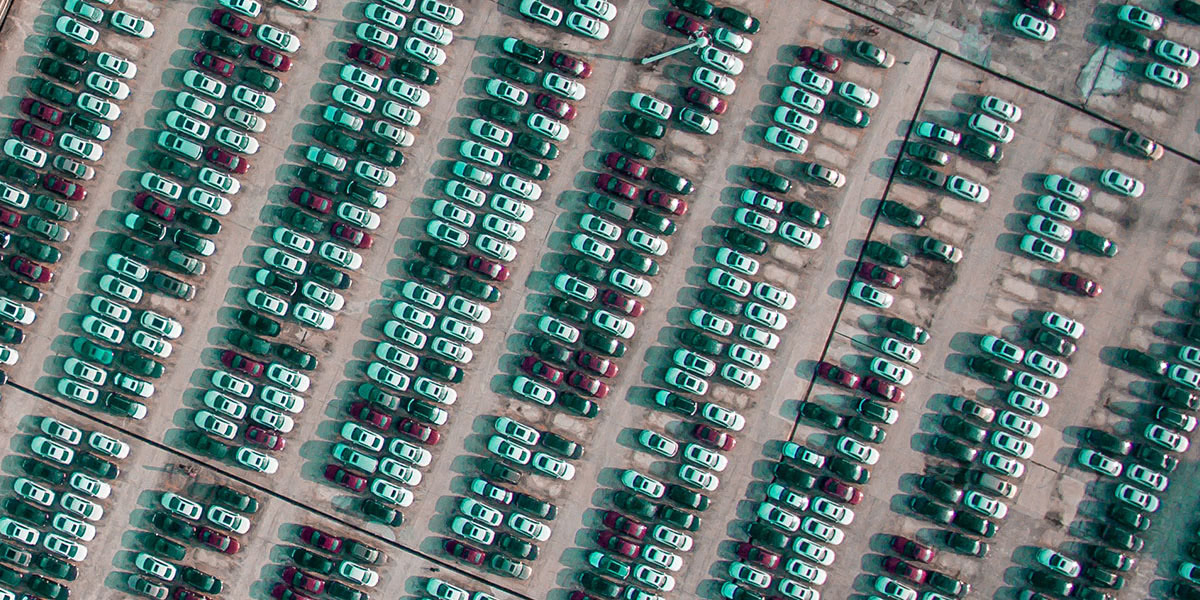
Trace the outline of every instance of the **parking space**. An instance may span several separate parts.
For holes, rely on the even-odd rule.
[[[650,544],[670,549],[661,529],[607,549],[672,575],[674,596],[718,598],[752,522],[781,461],[813,476],[855,477],[848,453],[861,452],[871,474],[830,566],[819,593],[833,597],[875,594],[875,577],[896,569],[887,535],[905,535],[940,551],[928,568],[972,584],[971,594],[1013,596],[1026,587],[1040,548],[1054,549],[1092,568],[1092,545],[1123,543],[1115,532],[1102,535],[1121,483],[1151,490],[1161,503],[1120,595],[1191,597],[1173,586],[1192,537],[1196,463],[1185,456],[1162,491],[1137,478],[1150,461],[1147,425],[1189,430],[1187,414],[1158,411],[1167,377],[1144,372],[1148,364],[1191,365],[1196,294],[1194,172],[1195,120],[1189,94],[1155,85],[1140,74],[1151,57],[1105,42],[1115,5],[1070,5],[1052,43],[1018,39],[1009,24],[1019,7],[945,1],[885,13],[854,1],[805,3],[803,20],[788,3],[736,3],[763,22],[747,54],[724,32],[706,62],[690,51],[647,66],[637,60],[689,41],[665,24],[672,2],[621,3],[602,41],[567,33],[573,2],[554,0],[565,21],[556,29],[520,16],[520,4],[463,0],[438,30],[433,1],[325,2],[311,14],[272,0],[251,20],[298,36],[272,110],[253,110],[227,93],[215,104],[205,145],[229,147],[237,126],[259,141],[216,228],[200,223],[203,200],[165,186],[142,200],[148,170],[215,191],[229,182],[183,173],[156,156],[159,131],[187,129],[177,97],[197,49],[222,54],[209,19],[215,0],[176,6],[148,0],[118,0],[114,8],[145,16],[157,31],[143,43],[103,25],[97,47],[136,61],[139,70],[82,202],[55,270],[9,376],[3,430],[15,433],[3,470],[15,479],[41,414],[108,433],[131,444],[75,583],[104,581],[103,597],[124,594],[139,551],[177,553],[150,519],[166,491],[216,505],[216,484],[249,494],[261,505],[232,557],[191,542],[174,562],[224,579],[226,597],[270,598],[306,525],[383,550],[372,593],[424,596],[429,576],[499,597],[568,597],[604,539],[606,511],[688,533],[692,547],[648,558]],[[966,531],[970,518],[939,525],[913,511],[912,499],[938,497],[931,479],[969,491],[967,470],[985,467],[936,456],[934,441],[1021,426],[1011,415],[952,433],[961,397],[1015,416],[1008,383],[994,386],[970,367],[987,335],[1053,354],[1041,321],[1050,310],[1087,326],[1048,404],[1026,457],[984,561],[948,550],[943,530]],[[139,255],[127,235],[151,244],[147,266],[196,289],[189,302],[146,289],[120,336],[155,330],[172,344],[169,357],[111,338],[83,320],[96,312],[120,322],[120,306],[94,303],[113,251]],[[7,114],[14,118],[61,8],[56,3],[16,2],[0,47],[0,67],[14,74]],[[655,403],[664,389],[745,417],[720,457],[688,447],[698,423],[722,432],[720,418],[678,414]],[[711,500],[693,529],[681,494],[641,507],[615,500],[627,468]],[[58,386],[65,372],[82,382],[98,374],[67,357],[105,363],[114,363],[96,389],[129,398],[135,418],[65,400]],[[595,416],[580,415],[590,381],[544,381],[586,374],[575,353],[621,342]],[[815,374],[820,360],[867,378],[887,356],[905,399],[889,404],[884,386],[846,390]],[[572,475],[542,475],[494,437],[501,417],[533,426],[543,439],[527,448]],[[1137,442],[1118,479],[1082,469],[1076,458],[1104,441],[1095,430]],[[1022,108],[998,162],[971,114],[1006,110],[990,96]],[[640,310],[570,295],[554,283],[563,271],[638,300]],[[1048,204],[1047,178],[1057,175],[1091,188],[1078,218]],[[152,215],[149,200],[172,203],[163,241],[131,232],[126,215]],[[1172,149],[1156,162],[1140,157],[1106,119],[1135,128]],[[461,532],[464,512],[485,523],[496,515],[463,499],[495,506],[502,549]],[[639,93],[671,105],[661,140],[652,117],[633,125]],[[1171,14],[1153,38],[1200,45],[1200,30]],[[514,540],[543,537],[513,524],[518,512],[544,521],[551,531],[532,558]],[[547,340],[546,314],[590,338],[532,349],[529,340]],[[1060,261],[1037,260],[1021,247],[1032,227],[1066,254]],[[1111,168],[1146,185],[1139,198],[1121,197],[1100,183]],[[741,343],[771,360],[762,369],[713,349],[707,342]],[[797,413],[815,405],[856,421],[836,433]],[[693,71],[712,68],[708,89],[729,108],[705,113]],[[895,63],[883,70],[854,57],[859,40],[886,50]],[[234,437],[197,431],[200,410],[229,421]],[[596,272],[619,265],[653,287],[649,294]],[[904,323],[927,330],[919,361],[906,356]],[[655,190],[687,202],[686,214],[658,209],[642,197]],[[691,319],[696,309],[728,313],[729,335]],[[1064,288],[1064,271],[1104,287],[1094,299]],[[705,490],[706,471],[681,476],[681,467],[716,460],[719,489]],[[511,504],[481,495],[480,476],[521,495]],[[646,450],[644,431],[679,442],[671,458]],[[520,377],[543,381],[554,406],[519,393]],[[266,472],[241,469],[234,452],[256,445]],[[504,266],[507,278],[459,264],[475,253]],[[515,56],[509,35],[546,51],[544,62]],[[522,474],[511,482],[488,462],[505,453]],[[529,102],[503,104],[502,80],[529,93]],[[293,279],[278,249],[304,258],[309,268]],[[946,188],[979,185],[987,202],[971,202]],[[957,148],[936,141],[937,125],[969,139]],[[456,538],[488,554],[454,556],[445,542]],[[615,239],[582,220],[599,216],[622,229]],[[883,243],[908,255],[908,266],[888,265]],[[362,41],[382,52],[348,59],[349,45]],[[239,58],[229,88],[241,84],[253,60]],[[729,67],[736,92],[723,95],[718,63]],[[212,383],[220,371],[245,381],[247,397],[234,385]],[[317,308],[306,324],[292,316],[301,301]],[[672,173],[695,185],[694,192],[670,191]],[[551,73],[566,80],[557,96],[542,84]],[[1110,258],[1085,248],[1106,242],[1120,249]],[[887,438],[857,446],[846,440],[875,437],[872,419]],[[790,181],[789,191],[772,191],[768,173]],[[563,55],[587,62],[591,76],[573,70]],[[777,310],[758,283],[782,290]],[[958,515],[984,513],[950,496]],[[141,321],[146,310],[169,318],[163,326]],[[856,99],[871,121],[854,127]],[[248,323],[241,310],[281,325]],[[427,52],[437,78],[417,67]],[[194,171],[215,163],[180,157]],[[688,392],[679,373],[708,392]],[[779,457],[800,447],[810,460]],[[1195,403],[1180,391],[1165,403]],[[711,32],[725,23],[696,17]],[[734,304],[759,302],[753,316]],[[596,323],[599,308],[619,317]]]
[[[1150,50],[1143,51],[1115,42],[1109,36],[1110,27],[1118,22],[1117,11],[1124,5],[1139,7],[1161,17],[1163,25],[1156,32],[1130,27],[1136,37],[1145,37],[1147,42],[1135,41],[1133,47],[1145,43],[1149,49],[1163,39],[1196,49],[1200,43],[1200,26],[1175,12],[1170,3],[1140,2],[1121,3],[1091,1],[1053,4],[1065,9],[1065,16],[1059,21],[1050,20],[1057,32],[1052,42],[1043,42],[1024,37],[1012,27],[1013,19],[1023,12],[1021,2],[981,3],[946,0],[922,3],[919,9],[854,0],[832,0],[838,4],[867,15],[959,57],[1157,139],[1185,153],[1196,155],[1197,116],[1190,107],[1195,87],[1175,90],[1151,82],[1144,74],[1146,66],[1161,59]],[[1190,75],[1190,68],[1184,67],[1180,71]]]

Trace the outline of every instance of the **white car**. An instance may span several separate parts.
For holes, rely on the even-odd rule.
[[[1029,38],[1040,41],[1047,42],[1052,41],[1055,37],[1057,32],[1056,27],[1046,21],[1025,12],[1018,12],[1014,17],[1012,23],[1013,28],[1019,33]]]
[[[564,22],[565,26],[572,31],[586,37],[598,40],[603,40],[607,38],[610,32],[609,25],[602,20],[581,12],[572,11],[567,16]]]
[[[715,71],[705,66],[697,66],[693,71],[691,79],[695,83],[716,93],[723,95],[732,95],[736,90],[736,85],[733,79],[726,75]]]
[[[544,75],[541,83],[544,88],[553,93],[569,100],[582,100],[586,94],[586,89],[584,85],[574,80],[554,72],[547,71]]]

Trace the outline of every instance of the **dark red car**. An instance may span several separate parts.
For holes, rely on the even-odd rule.
[[[375,408],[369,403],[358,401],[350,405],[349,412],[356,420],[370,425],[381,430],[386,430],[392,424],[393,417]]]
[[[327,464],[324,470],[324,477],[329,481],[356,493],[365,491],[367,487],[368,483],[367,479],[352,473],[335,464]]]
[[[606,306],[614,308],[629,316],[636,317],[641,315],[644,311],[644,307],[639,301],[625,296],[613,290],[607,289],[600,294],[600,301]]]
[[[1061,20],[1065,15],[1065,7],[1062,3],[1055,0],[1023,0],[1023,6],[1028,10],[1038,16],[1055,20]]]
[[[690,86],[685,91],[684,96],[685,100],[702,109],[715,114],[724,114],[727,109],[727,103],[717,95],[694,86]]]
[[[817,366],[817,371],[818,375],[833,383],[852,390],[857,389],[860,382],[860,377],[853,373],[826,361],[820,361]]]
[[[635,200],[640,192],[639,188],[634,185],[609,174],[602,174],[597,177],[595,185],[600,190],[626,198],[631,201]]]
[[[533,376],[541,379],[549,383],[557,385],[562,382],[564,375],[562,371],[549,365],[532,354],[524,357],[521,363],[520,368],[527,373]]]
[[[279,451],[285,448],[286,442],[276,431],[264,428],[257,425],[251,425],[246,428],[245,439],[263,448],[275,451]]]
[[[328,551],[335,554],[340,552],[343,544],[342,538],[337,537],[325,532],[310,526],[302,526],[300,533],[300,538],[305,542],[316,548]]]
[[[150,192],[142,191],[135,195],[134,202],[135,206],[166,221],[174,221],[177,213],[177,207],[158,199]]]
[[[552,67],[571,76],[585,79],[591,76],[592,68],[587,62],[575,57],[561,52],[555,51],[551,56],[550,63]]]
[[[612,361],[587,351],[581,351],[575,354],[575,361],[578,366],[585,368],[602,376],[611,378],[616,376],[618,372],[618,366]]]
[[[853,505],[857,505],[863,500],[863,495],[861,491],[849,485],[829,476],[822,476],[820,480],[820,489],[833,498]]]
[[[901,276],[881,266],[871,262],[865,261],[861,262],[857,271],[859,276],[873,283],[877,283],[887,287],[895,289],[901,284],[903,280]]]
[[[883,567],[886,571],[918,584],[923,584],[928,576],[926,571],[896,557],[887,557],[883,563]]]
[[[471,270],[484,275],[493,280],[498,281],[504,281],[508,279],[510,275],[509,269],[505,266],[477,255],[469,255],[467,262],[467,266]]]
[[[0,224],[11,228],[15,228],[19,226],[21,222],[21,214],[4,208],[0,208]]]
[[[576,370],[571,370],[567,376],[567,383],[585,393],[597,399],[603,399],[609,394],[610,390],[609,386],[605,383]]]
[[[197,540],[214,549],[226,554],[234,554],[238,552],[240,548],[240,544],[237,539],[205,526],[199,526],[196,530],[195,536]]]
[[[1059,278],[1060,285],[1075,293],[1093,298],[1099,296],[1102,292],[1101,286],[1093,280],[1087,279],[1073,272],[1063,272]]]
[[[20,110],[31,117],[41,120],[54,125],[61,125],[65,115],[61,110],[31,98],[23,98],[20,104]]]
[[[208,52],[202,51],[196,51],[193,55],[192,60],[193,64],[205,70],[223,77],[228,78],[232,76],[234,71],[234,66],[232,62]]]
[[[667,27],[690,37],[694,37],[700,35],[704,32],[704,26],[696,20],[676,10],[673,10],[668,12],[664,19],[664,23]]]
[[[316,593],[322,593],[326,585],[326,581],[304,572],[293,566],[285,568],[282,575],[282,579],[293,587],[306,591]]]
[[[452,556],[473,565],[482,565],[486,557],[486,553],[478,549],[457,540],[447,538],[443,540],[443,547],[446,552]]]
[[[647,526],[637,521],[627,517],[618,512],[611,510],[607,510],[604,515],[603,520],[604,525],[619,533],[638,540],[642,540],[645,536],[648,530]]]
[[[205,149],[205,155],[206,160],[227,171],[238,174],[243,174],[247,172],[248,168],[248,162],[244,158],[215,146],[211,146]]]
[[[725,451],[730,451],[736,446],[736,440],[731,434],[703,424],[698,424],[693,427],[692,433],[693,437],[708,446]]]
[[[14,255],[9,262],[9,266],[11,270],[37,283],[47,283],[53,280],[53,272],[48,268],[19,255]]]
[[[347,53],[348,57],[363,65],[386,71],[390,64],[390,57],[383,53],[377,50],[356,42],[351,44],[348,48]]]
[[[211,12],[209,19],[211,23],[231,33],[240,37],[249,37],[252,32],[252,25],[243,19],[224,9],[216,9]]]
[[[373,237],[366,232],[341,221],[336,221],[330,225],[330,234],[335,237],[351,244],[358,248],[364,249],[371,248],[373,244]]]
[[[278,600],[315,600],[311,597],[303,594],[291,588],[285,583],[276,583],[271,590],[271,596]]]
[[[253,377],[261,377],[265,370],[265,365],[232,350],[223,350],[220,356],[221,362],[227,367],[234,370]]]
[[[171,600],[209,600],[208,598],[196,592],[181,586],[176,586],[172,591],[170,596]]]
[[[933,548],[903,536],[895,535],[889,536],[889,545],[891,549],[903,556],[929,565],[936,556],[936,552]]]
[[[643,197],[643,201],[649,205],[658,208],[675,215],[682,215],[686,213],[688,209],[688,204],[684,201],[678,198],[657,190],[648,189]]]
[[[249,47],[248,54],[252,59],[265,66],[273,70],[280,72],[284,72],[289,71],[292,65],[292,61],[288,56],[261,45],[256,44]]]
[[[611,169],[638,180],[643,180],[647,177],[648,170],[646,166],[638,162],[632,158],[620,152],[610,152],[605,155],[604,164]]]
[[[824,71],[827,73],[837,73],[838,69],[842,68],[842,62],[835,56],[819,48],[814,48],[811,46],[800,46],[800,49],[796,51],[796,59],[805,64],[819,71]]]
[[[764,549],[749,542],[740,542],[737,547],[736,552],[738,557],[749,563],[760,565],[770,570],[777,568],[781,561],[781,557],[777,554]]]
[[[563,100],[543,93],[538,93],[535,97],[534,105],[543,112],[563,121],[572,121],[576,116],[577,112],[574,106]]]
[[[430,445],[436,445],[440,440],[440,433],[435,429],[431,427],[413,419],[405,417],[397,420],[397,429],[403,434],[419,442]]]
[[[316,211],[323,214],[328,214],[332,211],[333,205],[332,201],[328,198],[321,196],[301,187],[292,187],[289,192],[289,200],[302,207]]]
[[[87,190],[81,185],[71,180],[60,177],[46,172],[41,178],[41,184],[44,189],[58,194],[69,200],[76,201],[82,201],[86,199],[87,195]]]
[[[896,385],[875,376],[868,376],[863,382],[861,389],[865,390],[893,403],[902,403],[905,398],[905,393],[903,389]]]
[[[19,136],[27,141],[46,147],[53,147],[55,137],[52,132],[23,119],[18,119],[13,122],[11,132],[15,135]]]
[[[600,546],[607,549],[631,558],[635,558],[641,550],[641,546],[620,537],[616,534],[610,531],[600,531],[597,535],[597,539]]]

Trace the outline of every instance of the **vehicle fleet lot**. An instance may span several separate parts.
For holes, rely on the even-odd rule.
[[[279,217],[334,85],[366,3],[324,2],[314,16],[268,2],[262,19],[295,32],[302,40],[255,155],[192,303],[152,297],[140,305],[172,315],[185,327],[141,421],[49,402],[115,233],[130,203],[150,147],[215,2],[170,11],[165,3],[117,1],[153,21],[158,32],[147,43],[119,37],[109,47],[137,61],[140,71],[98,170],[57,270],[9,380],[41,397],[6,388],[5,431],[31,432],[26,415],[47,414],[110,432],[133,445],[78,581],[103,583],[110,597],[122,593],[136,544],[127,539],[156,499],[130,490],[189,491],[192,479],[169,468],[177,462],[196,466],[198,483],[231,482],[263,502],[242,549],[262,556],[234,562],[197,548],[185,562],[238,581],[227,597],[267,598],[299,523],[352,535],[387,549],[377,591],[422,596],[423,578],[435,573],[465,588],[509,596],[567,598],[586,566],[621,471],[630,467],[669,483],[677,463],[646,452],[637,442],[637,430],[650,429],[685,443],[694,422],[655,406],[654,396],[712,265],[722,229],[732,226],[749,166],[773,169],[794,183],[782,200],[806,202],[830,216],[819,249],[804,250],[773,237],[756,278],[783,287],[798,299],[758,391],[716,385],[706,397],[747,417],[711,502],[669,596],[717,598],[735,549],[764,494],[785,440],[831,455],[838,437],[796,416],[800,401],[821,403],[849,417],[855,400],[813,374],[820,359],[867,376],[885,317],[901,317],[927,328],[931,336],[880,453],[821,593],[831,597],[871,594],[890,533],[932,543],[935,530],[905,507],[918,475],[951,473],[949,463],[925,453],[953,394],[1001,408],[1003,396],[970,374],[965,362],[988,333],[1026,346],[1041,311],[1056,310],[1088,326],[1048,416],[985,562],[943,551],[933,566],[972,584],[972,595],[1017,594],[1036,544],[1079,557],[1115,486],[1074,464],[1081,428],[1098,428],[1137,440],[1147,421],[1147,380],[1120,366],[1119,349],[1140,349],[1173,362],[1194,294],[1194,235],[1200,216],[1187,192],[1195,187],[1194,160],[1171,152],[1157,162],[1139,160],[1115,148],[1119,130],[1074,108],[1073,84],[1045,84],[1050,69],[1025,40],[992,39],[1006,75],[1064,98],[1059,102],[887,29],[863,38],[870,22],[818,1],[797,25],[781,3],[744,5],[763,22],[715,137],[698,135],[673,123],[650,165],[669,168],[696,183],[646,305],[598,418],[589,420],[515,398],[509,386],[544,309],[593,185],[633,91],[653,94],[680,109],[696,58],[684,54],[644,68],[635,59],[686,40],[661,24],[668,4],[621,5],[607,41],[594,42],[518,18],[515,6],[460,1],[465,14],[418,127],[377,229],[331,332],[286,323],[278,340],[305,349],[321,361],[284,449],[276,475],[253,474],[231,462],[198,457],[184,442],[218,358]],[[322,472],[374,351],[420,239],[464,138],[505,35],[582,57],[595,69],[559,157],[547,162],[552,171],[505,281],[445,426],[399,528],[363,520],[358,497],[325,481]],[[441,549],[486,447],[496,417],[504,416],[580,441],[587,450],[570,482],[527,474],[517,489],[557,504],[558,513],[527,581],[458,563]],[[975,204],[914,184],[894,172],[915,117],[962,131],[980,96],[991,94],[1020,105],[1024,113],[999,164],[972,161],[954,151],[944,174],[960,174],[991,189],[987,204]],[[803,157],[783,153],[762,139],[801,45],[818,46],[843,58],[835,81],[853,81],[881,95],[867,129],[849,128],[823,115]],[[1096,279],[1105,289],[1099,299],[1073,296],[1054,283],[1058,267],[1034,260],[1017,249],[1045,176],[1058,173],[1093,189],[1077,224],[1121,245],[1113,259],[1090,255],[1071,245],[1062,267]],[[1190,536],[1196,462],[1185,452],[1125,590],[1113,594],[1163,597]],[[912,254],[917,235],[933,235],[964,251],[957,266],[914,255],[890,309],[871,309],[846,296],[866,239],[888,241]],[[1186,152],[1195,145],[1188,127],[1171,128],[1154,111],[1187,119],[1181,99],[1140,80],[1154,110],[1131,110],[1094,96],[1087,107]],[[0,68],[27,78],[59,6],[17,1],[5,28],[33,28],[24,44],[10,37],[0,46]],[[1111,166],[1147,183],[1146,195],[1133,201],[1102,190],[1096,177]],[[891,70],[874,69],[849,57],[846,39],[867,39],[897,57]],[[846,174],[844,188],[821,188],[796,174],[805,161],[816,161]],[[914,231],[875,214],[885,198],[924,213],[925,225]],[[1055,44],[1075,44],[1082,64],[1085,11],[1073,6]],[[1165,32],[1179,41],[1200,35],[1200,28],[1172,21]],[[9,453],[28,453],[18,440]]]

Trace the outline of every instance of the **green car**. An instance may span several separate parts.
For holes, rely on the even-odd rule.
[[[550,168],[545,164],[530,158],[519,152],[510,152],[507,156],[507,165],[514,170],[535,180],[542,181],[546,180],[550,175]]]
[[[633,221],[646,227],[654,231],[668,236],[673,234],[678,229],[674,222],[662,215],[652,210],[645,208],[639,208],[634,211]]]
[[[608,270],[578,255],[567,255],[562,260],[562,266],[570,273],[578,276],[599,283],[604,283]]]
[[[751,167],[747,169],[747,177],[754,184],[771,191],[782,194],[786,194],[789,191],[792,184],[788,179],[769,170],[759,167]]]
[[[352,283],[350,276],[343,272],[321,263],[310,263],[309,268],[308,275],[316,281],[321,282],[337,289],[348,289]]]
[[[65,122],[67,126],[82,135],[100,140],[104,136],[107,126],[91,118],[84,116],[79,113],[71,113],[67,118]]]
[[[88,62],[90,56],[90,52],[83,48],[61,37],[52,37],[47,40],[47,49],[56,55],[69,61],[79,65],[83,65]]]
[[[13,276],[4,276],[0,278],[0,290],[2,290],[8,295],[25,302],[40,302],[43,297],[43,293],[36,287],[26,283]]]
[[[464,376],[464,372],[461,368],[432,357],[426,356],[421,358],[420,363],[420,367],[427,373],[450,383],[460,383]]]
[[[1116,44],[1122,45],[1131,50],[1142,52],[1150,52],[1153,42],[1146,36],[1126,25],[1118,23],[1114,23],[1104,30],[1105,39]]]
[[[236,318],[239,323],[251,331],[260,335],[271,337],[278,335],[281,329],[280,324],[273,320],[248,309],[242,309],[237,312]]]
[[[950,159],[949,154],[929,144],[921,142],[911,142],[905,145],[905,150],[907,154],[917,159],[927,163],[942,166],[947,165]]]
[[[193,173],[193,167],[179,160],[164,153],[156,151],[150,151],[147,158],[149,164],[157,170],[174,176],[182,180],[190,179]]]
[[[559,150],[557,146],[541,137],[524,132],[516,133],[513,143],[514,147],[523,150],[540,158],[548,160],[554,160],[559,154]]]
[[[507,58],[497,58],[492,60],[491,65],[496,72],[508,78],[525,85],[532,85],[536,83],[538,79],[537,73],[531,69],[512,60]]]
[[[633,156],[647,160],[653,159],[657,152],[655,147],[651,144],[632,135],[624,133],[616,133],[616,144],[622,151]]]
[[[237,59],[243,56],[246,50],[246,46],[228,37],[213,31],[206,31],[202,34],[201,43],[206,49],[216,53],[221,54],[231,59]]]
[[[887,321],[886,330],[898,336],[905,341],[921,344],[927,343],[931,337],[923,328],[898,317],[892,317]]]
[[[283,210],[283,221],[297,231],[302,233],[317,234],[321,233],[324,227],[321,221],[297,208],[293,207],[285,207]]]
[[[700,303],[722,313],[736,317],[741,315],[743,308],[743,303],[732,298],[713,289],[705,288],[698,293],[698,299]]]
[[[530,336],[527,341],[527,345],[528,349],[534,352],[543,359],[561,364],[569,364],[572,356],[572,352],[547,338],[539,336]]]
[[[358,151],[361,142],[357,139],[344,133],[336,128],[329,126],[321,125],[314,128],[314,137],[319,140],[332,147],[347,153],[354,153]]]
[[[727,24],[732,28],[742,33],[755,34],[760,30],[761,24],[759,20],[745,12],[735,8],[726,6],[721,8],[717,16],[719,20]]]
[[[70,85],[76,85],[83,77],[82,71],[62,61],[48,57],[42,57],[36,64],[37,68],[41,73]]]
[[[77,578],[78,572],[78,568],[74,565],[60,559],[47,553],[38,553],[34,562],[35,566],[44,573],[52,577],[68,581],[73,581]]]
[[[785,204],[784,209],[785,213],[802,224],[821,229],[828,227],[830,220],[826,214],[819,210],[800,201],[790,201]]]
[[[0,159],[0,175],[23,185],[31,188],[36,186],[38,182],[38,174],[31,169],[10,159]],[[48,196],[38,194],[36,199],[49,198]]]
[[[293,366],[299,369],[309,371],[314,370],[318,364],[318,359],[309,353],[287,344],[276,344],[273,349],[276,356]]]
[[[66,600],[70,591],[62,584],[57,582],[35,574],[27,574],[24,580],[25,586],[39,596],[53,600]]]
[[[63,483],[66,478],[66,474],[62,470],[32,458],[26,457],[21,460],[20,465],[23,472],[29,476],[43,481],[53,485],[59,485]]]
[[[11,497],[3,501],[3,508],[8,514],[34,526],[44,526],[48,524],[51,517],[48,513],[19,498]]]
[[[149,358],[145,357],[140,354],[131,352],[124,352],[121,356],[121,364],[137,375],[153,378],[158,378],[163,375],[165,368],[162,364]]]
[[[863,251],[866,256],[882,263],[900,268],[906,267],[909,263],[909,256],[903,252],[886,243],[872,240],[866,243]]]
[[[898,202],[890,200],[883,200],[880,204],[880,212],[894,222],[900,225],[915,228],[919,228],[924,223],[925,219],[924,215]]]
[[[220,594],[223,588],[223,583],[220,579],[189,566],[182,566],[179,572],[181,581],[193,588],[205,593],[215,595]]]
[[[499,101],[488,99],[478,101],[478,107],[480,112],[484,117],[502,124],[512,125],[521,121],[521,114],[514,108]]]
[[[281,81],[275,76],[253,67],[243,66],[236,70],[241,74],[242,81],[269,93],[277,92],[281,86]]]
[[[682,343],[700,352],[716,357],[722,356],[726,348],[725,344],[695,329],[688,328],[680,330],[679,338]]]
[[[716,7],[707,0],[672,0],[673,5],[683,11],[685,11],[705,19],[712,18],[716,11]]]
[[[87,471],[92,474],[103,479],[115,479],[119,474],[119,468],[114,464],[106,460],[97,457],[87,452],[77,451],[71,464]]]
[[[214,218],[185,206],[177,212],[177,218],[180,222],[199,231],[204,234],[209,235],[217,235],[221,230],[221,223]]]
[[[614,494],[613,499],[615,505],[623,512],[633,517],[647,519],[653,518],[658,509],[655,504],[641,497],[625,491],[619,491]]]
[[[560,296],[553,296],[549,302],[549,307],[553,312],[583,324],[587,324],[590,312],[587,308],[577,303]]]
[[[443,245],[424,240],[420,240],[414,243],[414,248],[416,252],[431,262],[450,269],[454,269],[460,266],[464,261],[463,257],[459,254],[450,250]]]
[[[546,54],[545,50],[537,46],[515,37],[505,37],[501,43],[501,49],[506,53],[518,59],[533,65],[539,65],[544,61]]]
[[[766,241],[754,235],[739,229],[731,228],[725,228],[721,230],[722,238],[735,249],[743,252],[747,252],[757,255],[762,255],[766,252],[768,245]]]
[[[600,574],[609,576],[619,580],[624,580],[629,576],[632,569],[631,565],[627,562],[621,561],[602,551],[592,551],[588,557],[589,564],[596,569]]]
[[[600,333],[594,330],[590,330],[584,333],[583,338],[584,345],[606,355],[618,358],[622,357],[627,351],[626,345],[618,340]]]
[[[72,348],[83,360],[100,364],[106,366],[112,365],[115,357],[113,351],[107,348],[98,345],[87,338],[83,337],[75,337],[72,342]]]
[[[155,533],[145,533],[143,539],[144,546],[147,551],[173,561],[180,561],[184,559],[186,554],[186,549],[184,546]]]
[[[990,382],[997,384],[1004,384],[1009,382],[1012,378],[1014,374],[1013,370],[1003,366],[989,359],[977,356],[972,356],[967,358],[967,365],[970,370],[984,380]]]
[[[968,154],[980,159],[992,162],[999,162],[1004,156],[1003,150],[998,145],[975,136],[968,135],[963,137],[960,147]]]
[[[500,298],[500,292],[496,287],[466,275],[462,275],[457,278],[456,287],[459,291],[489,303],[497,302]]]
[[[946,176],[940,172],[936,171],[925,165],[907,158],[902,158],[897,165],[897,173],[903,178],[935,188],[939,189],[945,186]]]
[[[870,117],[868,113],[841,100],[836,98],[828,101],[825,106],[825,113],[837,119],[847,125],[858,128],[864,128],[868,126],[870,122]]]
[[[438,73],[433,69],[416,61],[400,56],[393,57],[392,68],[393,72],[403,77],[411,80],[421,85],[430,86],[436,85],[439,79]]]
[[[1077,229],[1075,231],[1074,242],[1083,250],[1095,254],[1103,256],[1112,257],[1116,255],[1118,251],[1118,247],[1116,243],[1105,237],[1087,230]]]
[[[39,194],[34,197],[32,204],[34,207],[42,211],[55,220],[68,222],[76,220],[79,214],[77,210],[63,202],[43,194]]]
[[[325,594],[336,600],[367,600],[367,594],[363,592],[336,580],[329,580],[326,584],[324,591]],[[396,521],[397,527],[403,518],[395,516],[401,514],[397,511],[391,509],[396,515],[390,515],[389,525],[392,521]],[[385,513],[380,507],[388,508],[379,503],[379,507],[375,507],[376,512]],[[364,511],[366,511],[366,504],[364,501]]]
[[[621,122],[623,126],[634,134],[655,139],[660,139],[664,137],[666,132],[666,127],[656,120],[645,117],[637,113],[631,112],[626,112],[621,118]]]
[[[51,102],[68,107],[72,105],[75,99],[75,94],[63,87],[41,78],[36,78],[28,84],[30,91],[35,94]]]
[[[62,257],[61,251],[54,247],[28,237],[19,237],[16,241],[16,248],[22,253],[38,261],[52,264],[58,262]]]
[[[931,476],[926,475],[918,478],[917,483],[917,488],[936,499],[949,504],[957,504],[962,498],[964,494],[962,489]]]
[[[403,165],[404,157],[400,152],[386,144],[373,141],[368,141],[362,148],[363,153],[384,166],[398,167]]]
[[[618,249],[615,255],[615,262],[621,265],[625,266],[652,277],[658,274],[659,270],[659,266],[657,262],[650,258],[638,252],[626,248]]]
[[[264,356],[271,353],[271,343],[260,337],[249,334],[245,331],[238,329],[230,329],[226,335],[226,339],[237,348],[249,354],[256,354],[260,356]]]
[[[363,500],[360,506],[363,513],[369,520],[377,522],[394,527],[400,526],[403,522],[403,514],[397,510],[372,498],[368,498]]]
[[[218,460],[222,460],[229,454],[230,448],[223,443],[215,440],[197,431],[189,431],[184,433],[184,441],[186,445],[201,455],[205,456]]]

